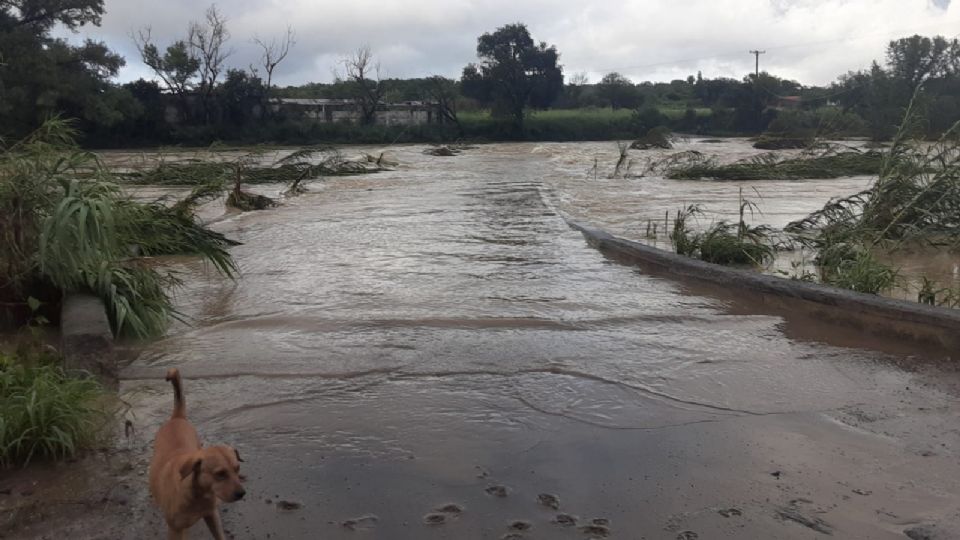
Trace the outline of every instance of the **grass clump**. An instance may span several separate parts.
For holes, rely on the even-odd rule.
[[[55,460],[73,457],[80,451],[94,442],[103,425],[104,413],[101,407],[104,391],[95,380],[86,378],[70,378],[62,369],[49,359],[23,359],[12,355],[0,354],[0,468],[25,465],[35,460]]]
[[[695,257],[699,252],[700,236],[693,230],[688,221],[702,212],[698,205],[690,205],[684,209],[678,210],[675,218],[673,222],[673,228],[669,235],[670,240],[674,250],[677,254],[689,257]]]
[[[698,205],[691,205],[677,212],[670,235],[670,239],[675,252],[681,255],[698,258],[706,262],[724,265],[763,265],[773,258],[775,251],[770,242],[770,229],[766,226],[754,226],[746,223],[746,213],[757,209],[755,203],[743,197],[741,192],[738,223],[722,221],[714,223],[701,233],[696,233],[688,222],[703,212]]]
[[[774,252],[772,247],[765,242],[766,236],[756,228],[750,228],[749,233],[744,233],[738,225],[725,222],[717,222],[700,236],[699,247],[701,260],[712,263],[726,265],[762,265],[773,257]]]
[[[823,283],[859,292],[870,294],[879,294],[895,287],[899,281],[899,276],[897,270],[879,261],[870,251],[862,249],[856,249],[852,254],[834,255],[834,258],[821,266],[821,278]]]

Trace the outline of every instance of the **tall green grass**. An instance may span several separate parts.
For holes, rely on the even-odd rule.
[[[94,442],[105,417],[100,405],[104,394],[99,384],[92,379],[68,377],[57,365],[41,362],[25,362],[12,356],[0,354],[0,467],[25,465],[35,460],[54,460],[72,457],[84,448]]]

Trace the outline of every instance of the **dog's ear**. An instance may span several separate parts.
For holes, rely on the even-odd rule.
[[[233,449],[236,456],[237,461],[240,462],[244,462],[244,461],[241,457],[238,450],[235,448]]]
[[[191,474],[199,475],[202,462],[202,458],[198,453],[192,455],[182,463],[179,472],[182,480]]]

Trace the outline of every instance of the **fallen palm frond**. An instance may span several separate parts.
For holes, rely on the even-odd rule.
[[[298,149],[292,153],[271,163],[261,164],[265,151],[258,151],[237,158],[245,161],[245,184],[292,183],[298,179],[315,178],[323,176],[346,176],[375,173],[386,169],[389,164],[380,157],[365,156],[362,161],[344,159],[340,152],[332,146],[322,145]],[[154,167],[118,173],[119,179],[126,183],[136,185],[199,185],[218,180],[224,184],[229,182],[235,167],[235,162],[213,154],[203,159],[197,158],[188,161],[174,162],[161,161]]]
[[[0,299],[6,305],[25,304],[30,297],[48,298],[72,291],[92,291],[104,300],[116,333],[145,337],[161,334],[174,310],[167,292],[174,279],[139,260],[144,255],[187,254],[200,256],[210,261],[222,273],[232,276],[236,270],[227,248],[234,243],[196,221],[191,209],[205,193],[199,192],[169,207],[159,203],[141,204],[124,195],[115,183],[111,174],[94,155],[77,150],[68,123],[52,119],[35,133],[0,152],[0,234],[4,235],[0,248]]]

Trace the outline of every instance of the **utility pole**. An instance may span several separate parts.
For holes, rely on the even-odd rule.
[[[755,75],[756,79],[759,80],[759,56],[766,53],[766,51],[756,50],[752,50],[748,53],[755,55],[756,62]]]
[[[757,131],[760,131],[760,126],[762,123],[762,107],[760,106],[759,93],[759,56],[766,53],[766,51],[756,50],[752,50],[748,52],[754,55],[756,61],[754,85],[754,106],[756,113],[756,125]]]

